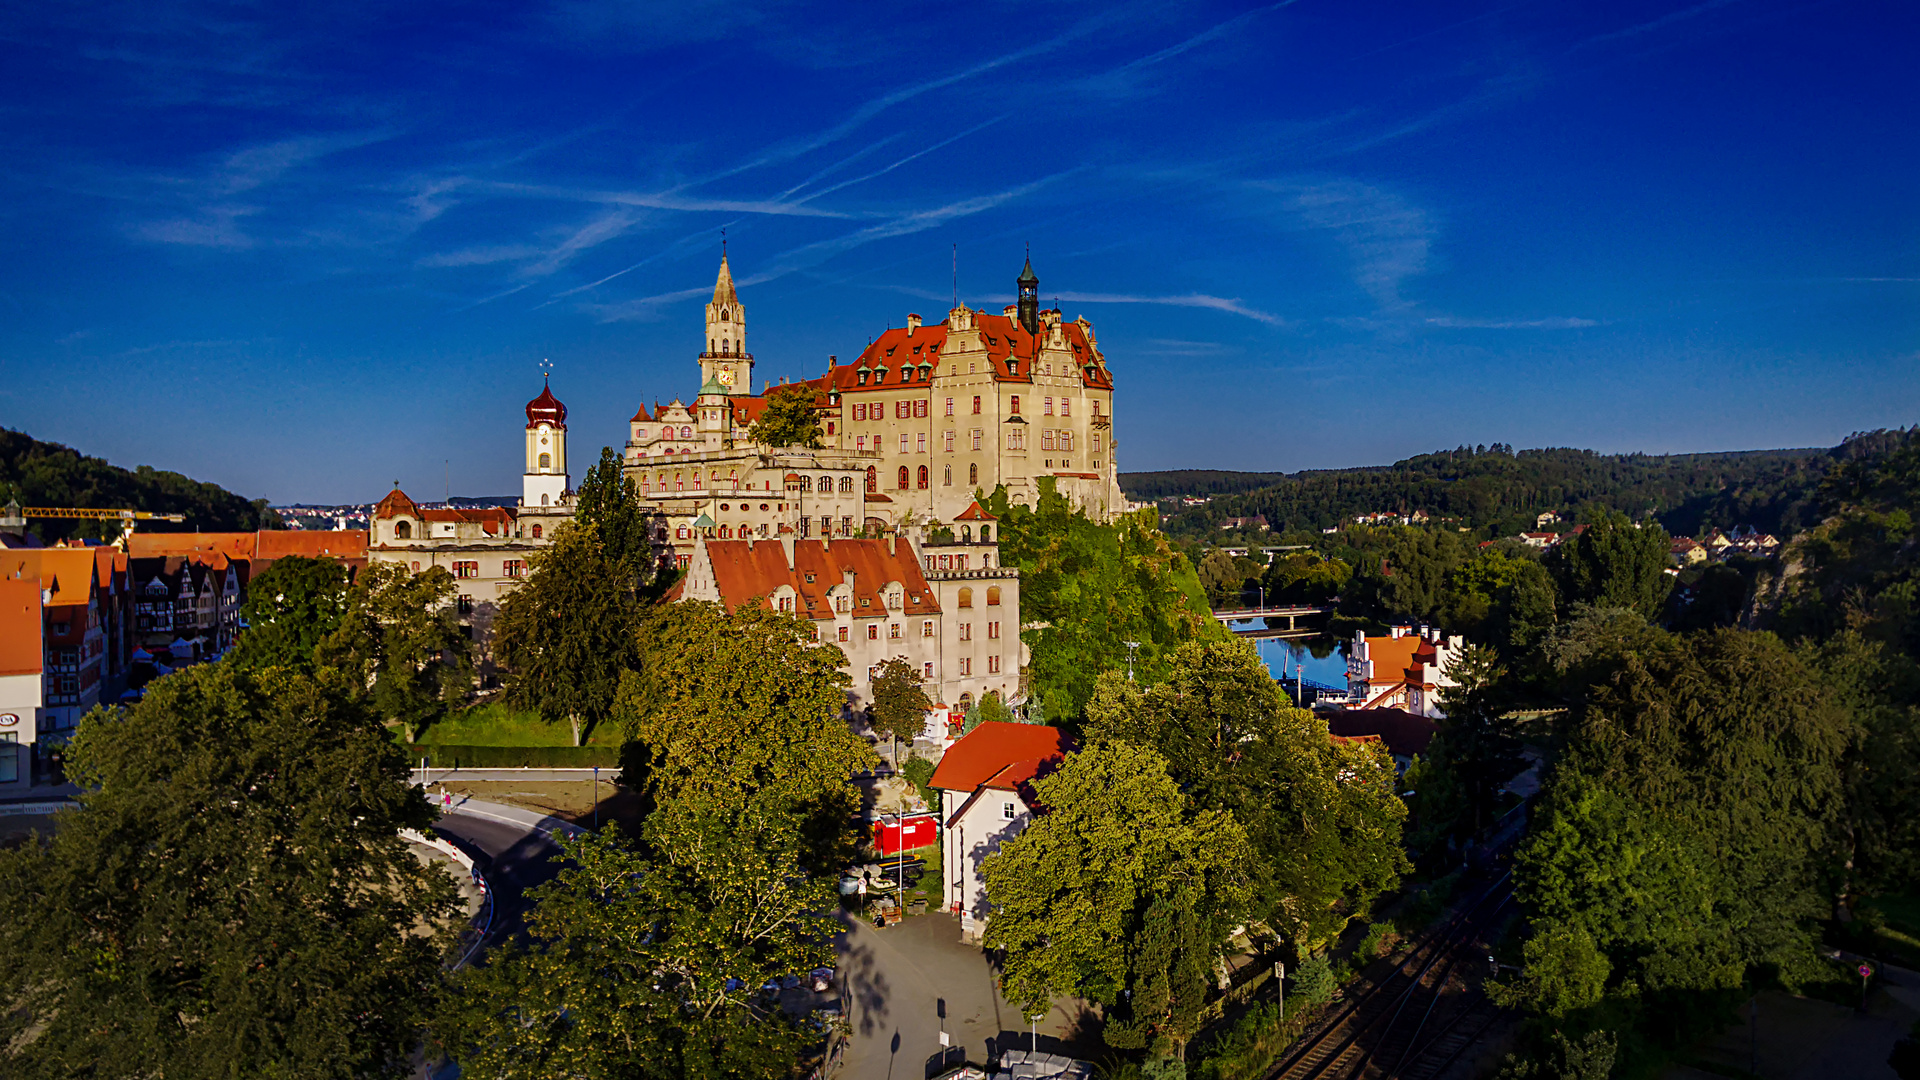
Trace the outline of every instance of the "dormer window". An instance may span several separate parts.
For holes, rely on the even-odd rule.
[[[1018,371],[1018,361],[1009,357],[1007,362],[1008,366],[1009,375],[1017,375]]]
[[[868,372],[862,369],[858,374],[858,384],[864,386],[868,384]]]

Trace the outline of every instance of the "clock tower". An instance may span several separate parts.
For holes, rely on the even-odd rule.
[[[744,311],[737,294],[724,250],[712,300],[706,307],[706,349],[701,355],[702,384],[717,383],[730,395],[751,395],[753,359],[745,347],[745,326]]]

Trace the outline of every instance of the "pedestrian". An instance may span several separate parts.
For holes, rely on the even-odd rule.
[[[443,812],[450,812],[453,802],[453,796],[450,790],[443,787],[442,792]]]

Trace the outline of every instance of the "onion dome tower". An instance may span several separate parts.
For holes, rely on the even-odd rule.
[[[551,393],[550,385],[543,384],[541,394],[526,405],[526,465],[523,481],[523,509],[560,505],[570,489],[566,455],[566,406]]]

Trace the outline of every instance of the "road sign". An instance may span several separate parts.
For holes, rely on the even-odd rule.
[[[1873,973],[1872,967],[1868,964],[1863,962],[1857,969],[1858,974],[1864,979],[1870,978]]]

